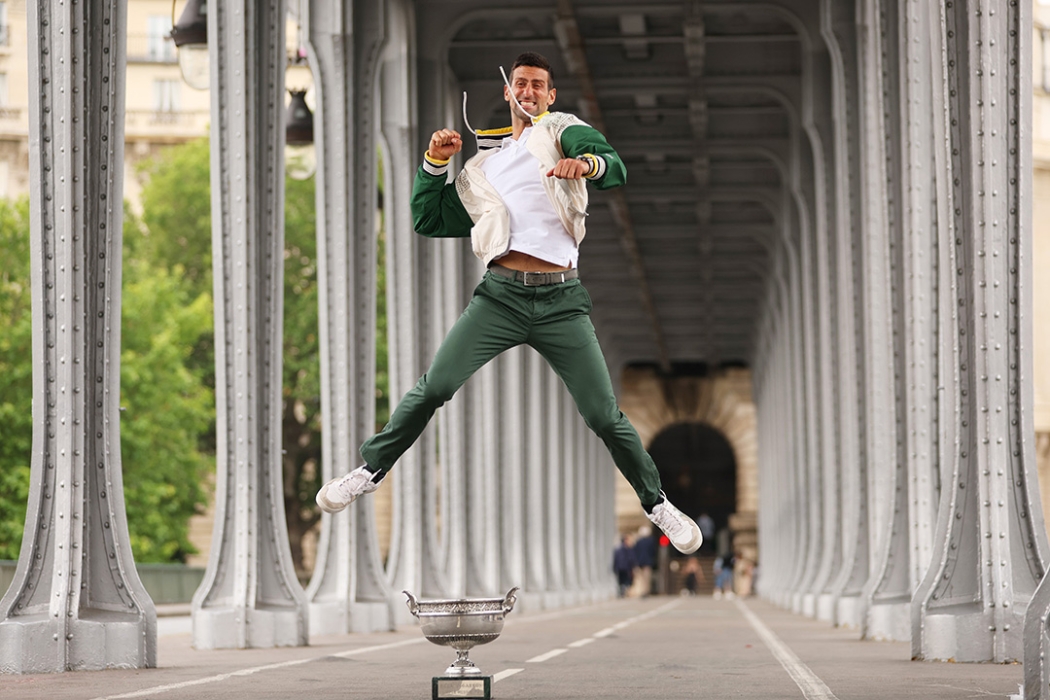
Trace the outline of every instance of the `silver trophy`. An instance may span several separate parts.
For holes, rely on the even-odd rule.
[[[490,698],[491,677],[482,675],[480,669],[469,659],[468,652],[474,646],[491,642],[498,638],[503,628],[505,617],[513,608],[519,588],[515,586],[502,598],[419,600],[408,591],[404,591],[410,611],[419,621],[425,638],[435,644],[454,648],[459,656],[445,671],[442,676],[433,678],[433,700],[446,697]]]

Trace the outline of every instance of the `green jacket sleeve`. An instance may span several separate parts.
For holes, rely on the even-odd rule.
[[[565,129],[561,137],[562,150],[566,157],[575,158],[586,156],[592,165],[592,170],[585,175],[586,179],[591,180],[598,189],[608,189],[626,184],[626,169],[620,157],[599,131],[586,124],[575,124]]]
[[[452,237],[470,237],[473,223],[462,204],[454,182],[446,184],[446,168],[436,168],[429,165],[441,174],[431,174],[422,165],[418,168],[414,182],[410,205],[416,232],[424,236],[433,238]]]

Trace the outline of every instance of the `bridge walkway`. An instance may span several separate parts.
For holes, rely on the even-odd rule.
[[[475,649],[470,656],[485,672],[495,676],[494,699],[681,700],[696,698],[752,698],[764,700],[872,700],[974,698],[1018,698],[1023,666],[912,662],[908,643],[858,641],[856,631],[839,629],[783,610],[757,599],[718,600],[702,596],[625,599],[555,611],[511,613],[500,640]],[[343,699],[429,699],[431,678],[454,659],[454,652],[425,642],[418,629],[410,625],[388,633],[314,637],[309,647],[242,650],[197,651],[191,648],[188,616],[160,618],[159,668],[0,677],[0,697],[24,700],[104,699],[213,700],[284,698]]]

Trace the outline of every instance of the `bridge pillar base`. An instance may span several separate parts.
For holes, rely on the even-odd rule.
[[[836,598],[833,594],[827,593],[822,593],[817,597],[816,606],[816,616],[818,620],[831,623],[835,623]]]
[[[911,607],[910,602],[894,602],[892,603],[872,604],[867,613],[867,628],[864,635],[865,639],[896,641],[909,641],[911,637]]]
[[[155,628],[146,615],[106,611],[81,611],[81,617],[60,626],[59,621],[44,614],[23,616],[0,623],[0,673],[21,674],[154,667],[156,663],[144,641],[149,634],[155,634]]]
[[[301,646],[306,644],[308,633],[303,627],[300,609],[215,607],[197,609],[193,615],[193,632],[194,648],[199,649],[263,648],[286,646]]]
[[[337,634],[347,634],[349,624],[345,601],[332,600],[330,601],[311,601],[309,605],[309,628],[312,634],[320,635]]]
[[[993,661],[1006,663],[1021,660],[1023,656],[1022,636],[1020,632],[1023,627],[1023,616],[1016,616],[1005,629],[996,631],[990,627],[990,616],[982,611],[976,610],[969,613],[943,614],[927,614],[924,619],[925,629],[921,659],[930,661],[979,662]],[[998,658],[994,652],[996,644],[1003,644],[1003,654]]]
[[[855,629],[861,627],[861,608],[859,595],[843,595],[838,598],[836,602],[835,619],[834,621],[836,625],[841,627]]]

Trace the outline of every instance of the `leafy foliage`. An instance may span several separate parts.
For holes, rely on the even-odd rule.
[[[194,550],[187,537],[189,518],[205,503],[207,475],[214,467],[214,457],[203,452],[201,436],[209,434],[215,415],[213,391],[207,384],[205,374],[190,359],[201,338],[212,333],[212,304],[209,294],[194,294],[180,278],[178,266],[172,272],[141,259],[126,259],[124,268],[121,370],[121,438],[125,496],[132,547],[138,562],[181,561]]]
[[[0,257],[0,340],[0,459],[0,559],[17,559],[23,532],[30,480],[30,467],[32,444],[32,419],[30,410],[32,399],[31,353],[32,335],[30,297],[30,249],[28,200],[16,203],[0,200],[0,250],[5,251]]]

